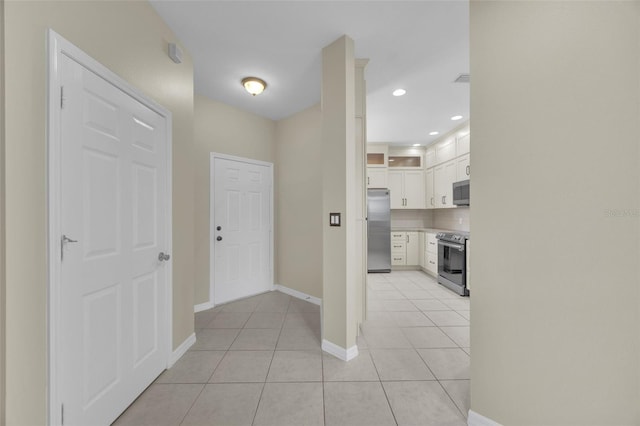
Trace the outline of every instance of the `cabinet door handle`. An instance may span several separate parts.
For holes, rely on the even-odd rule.
[[[433,207],[434,204],[434,197],[431,197],[431,198],[430,202]]]
[[[370,177],[367,177],[367,185],[370,185]]]
[[[406,242],[409,243],[409,236],[407,233],[406,238]]]
[[[466,175],[469,176],[470,176],[470,165],[467,165],[466,168]]]
[[[443,204],[447,205],[446,204],[446,196],[447,195],[443,196]]]

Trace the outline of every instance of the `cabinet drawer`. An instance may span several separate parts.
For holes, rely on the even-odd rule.
[[[426,240],[426,251],[437,255],[437,249],[438,249],[437,245],[437,241],[436,234],[427,233]]]
[[[406,246],[405,242],[392,241],[391,245],[391,249],[392,253],[396,253],[405,254],[406,250]]]
[[[406,260],[405,255],[397,254],[392,254],[391,258],[392,262],[391,261],[392,266],[395,265],[406,265]]]
[[[426,269],[432,273],[436,275],[438,274],[437,261],[437,255],[436,255],[429,253],[427,255],[427,262]]]
[[[391,235],[391,240],[393,241],[397,241],[406,242],[406,233],[402,232],[392,232]]]

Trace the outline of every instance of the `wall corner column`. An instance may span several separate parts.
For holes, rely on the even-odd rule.
[[[323,223],[322,227],[323,241],[323,262],[322,349],[344,360],[348,360],[357,356],[357,308],[356,293],[353,289],[353,277],[358,267],[354,257],[356,250],[355,238],[356,234],[356,185],[354,181],[356,152],[355,131],[355,74],[354,41],[347,36],[343,36],[322,50],[322,175]],[[330,213],[339,213],[341,219],[340,226],[331,226],[329,219]]]

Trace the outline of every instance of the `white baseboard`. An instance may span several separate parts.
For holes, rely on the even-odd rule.
[[[174,350],[170,356],[168,368],[172,367],[188,350],[192,345],[196,343],[196,337],[195,333],[193,333],[179,345],[179,347]]]
[[[321,304],[321,299],[290,288],[278,284],[274,284],[273,289],[289,295],[291,296],[320,306]]]
[[[194,306],[194,313],[196,313],[210,309],[214,307],[214,306],[213,302],[206,302],[204,303],[198,304]]]
[[[344,361],[348,361],[357,357],[359,353],[357,345],[355,345],[350,348],[346,349],[339,346],[329,341],[323,339],[322,344],[322,350]]]
[[[494,421],[475,412],[470,409],[468,413],[468,418],[467,422],[468,426],[502,426],[501,424]]]

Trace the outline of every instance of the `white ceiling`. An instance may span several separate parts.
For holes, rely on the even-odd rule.
[[[367,133],[369,142],[414,143],[428,143],[439,137],[427,135],[432,130],[443,134],[460,124],[449,119],[454,115],[462,115],[465,122],[469,117],[469,83],[452,83],[459,74],[469,72],[468,1],[212,1],[152,0],[152,5],[175,33],[194,60],[196,93],[274,120],[284,118],[320,102],[321,70],[321,49],[346,33],[354,39],[356,57],[371,59],[365,71],[367,83]],[[256,76],[267,81],[268,89],[254,98],[245,92],[239,81],[245,76]],[[390,94],[396,88],[405,88],[408,94],[396,98]]]

